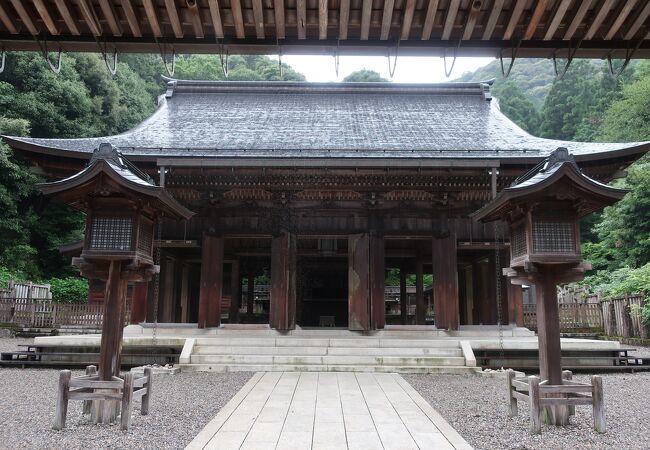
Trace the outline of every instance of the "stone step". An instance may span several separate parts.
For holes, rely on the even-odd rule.
[[[366,356],[427,356],[450,357],[463,357],[461,348],[413,347],[375,347],[371,348],[357,347],[327,347],[323,346],[311,347],[287,347],[243,346],[199,345],[195,345],[192,353],[196,355],[202,355],[206,354],[217,355],[301,355],[305,356],[320,355],[334,355],[351,356],[355,355]]]
[[[463,366],[466,360],[462,357],[430,357],[426,356],[420,357],[380,356],[340,356],[328,355],[324,356],[272,355],[213,355],[193,354],[190,358],[190,364],[258,364],[281,365],[372,365],[399,366]]]
[[[324,371],[335,372],[378,372],[401,373],[428,373],[451,374],[473,374],[481,371],[480,367],[469,367],[460,365],[454,366],[397,366],[375,365],[303,365],[281,364],[181,364],[179,366],[183,372],[204,372],[208,371],[217,372],[224,372],[247,371],[253,372],[262,371],[303,371],[320,372]]]
[[[346,338],[311,338],[279,337],[274,338],[248,337],[215,337],[210,338],[206,337],[196,337],[196,345],[201,346],[241,346],[272,347],[276,346],[301,347],[343,347],[374,348],[385,348],[389,347],[393,348],[402,347],[411,348],[415,347],[428,348],[458,348],[460,344],[458,340],[452,339],[407,339],[393,338],[383,339],[368,337]]]

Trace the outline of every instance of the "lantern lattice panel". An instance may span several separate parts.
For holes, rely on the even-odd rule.
[[[139,231],[138,250],[148,255],[152,253],[153,233],[152,226],[152,222],[145,219],[141,219],[139,225]]]
[[[575,253],[576,249],[575,244],[574,226],[573,222],[568,221],[548,220],[538,220],[533,221],[533,251],[537,253]]]
[[[127,251],[131,249],[132,235],[132,217],[115,217],[97,216],[93,217],[90,236],[89,248],[92,250],[122,250]]]
[[[525,226],[521,225],[513,229],[511,240],[511,251],[513,257],[518,257],[523,255],[527,252],[526,239]]]

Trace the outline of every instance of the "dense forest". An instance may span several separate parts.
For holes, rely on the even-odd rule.
[[[158,55],[126,55],[121,58],[116,76],[111,76],[101,58],[93,54],[72,54],[64,56],[62,72],[56,76],[38,54],[14,53],[8,55],[6,69],[0,76],[0,134],[58,138],[114,134],[134,126],[154,110],[158,96],[164,92],[164,67]],[[650,62],[633,63],[619,78],[612,77],[603,61],[576,60],[562,78],[556,78],[551,60],[522,59],[515,62],[510,77],[503,79],[499,60],[459,77],[460,81],[495,80],[492,90],[503,112],[530,133],[549,138],[590,141],[633,141],[650,140]],[[82,297],[85,283],[75,278],[73,270],[59,252],[58,246],[81,237],[82,217],[39,196],[34,185],[41,179],[4,144],[0,144],[0,287],[9,277],[48,281],[52,284],[57,298],[67,300]],[[650,163],[645,157],[628,169],[628,176],[614,182],[633,190],[619,204],[587,219],[583,226],[584,254],[595,267],[584,284],[607,295],[617,295],[624,292],[641,291],[650,294]],[[230,56],[228,63],[228,80],[304,80],[303,76],[284,64],[281,71],[278,62],[264,56]],[[174,77],[187,79],[225,79],[220,58],[212,55],[178,56]],[[363,70],[346,77],[345,81],[386,81],[375,72]]]

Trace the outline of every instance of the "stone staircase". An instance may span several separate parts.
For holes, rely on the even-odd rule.
[[[187,338],[179,363],[182,371],[342,371],[369,372],[433,373],[471,373],[479,371],[470,348],[455,339],[425,339],[415,334],[405,337],[385,336],[381,337],[356,335],[349,332],[337,334],[333,329],[331,335],[321,332],[310,335],[287,336],[259,335],[252,334],[247,336],[227,334],[207,337]]]

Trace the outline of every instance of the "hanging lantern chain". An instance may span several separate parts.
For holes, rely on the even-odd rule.
[[[497,305],[497,312],[499,344],[500,358],[504,357],[503,326],[502,295],[502,278],[500,246],[503,240],[502,225],[499,221],[494,226],[495,263],[495,286]]]
[[[154,275],[154,290],[153,294],[154,308],[154,324],[152,336],[152,343],[155,347],[157,344],[158,311],[159,303],[160,281],[160,271]],[[160,267],[161,255],[161,246],[162,226],[163,220],[161,215],[157,220],[157,242],[158,244],[155,249],[154,256],[154,264]]]

